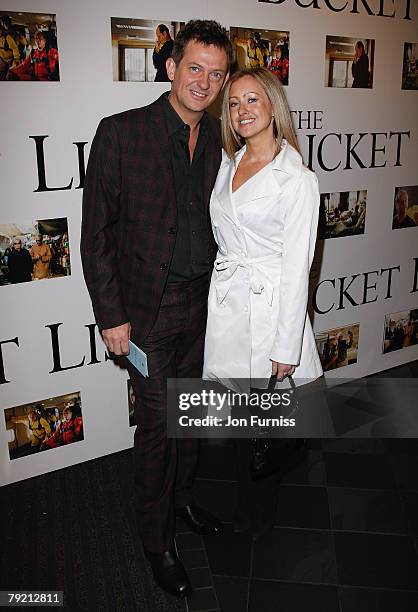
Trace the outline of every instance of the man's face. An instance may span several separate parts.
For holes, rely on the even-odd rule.
[[[201,113],[213,103],[227,79],[228,73],[228,62],[226,52],[212,45],[206,45],[192,40],[186,45],[184,56],[177,67],[172,57],[167,60],[167,74],[172,82],[171,99],[178,110],[188,113],[195,112]]]
[[[21,243],[20,241],[16,241],[15,243],[14,241],[13,247],[15,251],[20,251],[21,249]]]

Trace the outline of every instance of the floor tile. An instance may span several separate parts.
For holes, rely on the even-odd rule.
[[[332,534],[320,531],[274,528],[272,534],[256,542],[254,550],[253,573],[252,578],[260,578],[332,584],[337,582],[337,573],[332,538]]]
[[[292,583],[258,580],[252,580],[250,584],[250,593],[249,608],[248,612],[303,612],[307,611],[330,612],[340,612],[339,607],[338,596],[336,587],[328,587],[320,585],[310,585],[299,583]]]
[[[248,534],[234,534],[231,529],[231,525],[226,525],[224,534],[220,537],[204,537],[207,555],[209,560],[209,564],[213,574],[243,577],[248,577],[250,572],[250,558],[252,542],[252,537]]]
[[[404,504],[405,510],[408,529],[411,534],[418,536],[418,492],[403,491],[401,494]]]
[[[215,575],[213,578],[217,596],[221,611],[224,612],[246,612],[247,604],[248,579],[242,578],[221,576]]]
[[[218,604],[215,591],[213,587],[206,588],[198,589],[194,590],[191,595],[187,598],[188,610],[191,612],[207,611],[215,609],[218,607]]]
[[[282,483],[287,484],[324,485],[326,481],[324,464],[323,462],[322,451],[318,451],[310,450],[303,462],[289,470],[282,478]]]
[[[390,460],[386,455],[331,453],[324,452],[324,460],[326,468],[327,480],[328,486],[337,486],[357,488],[382,489],[396,489],[396,483]]]
[[[327,491],[326,487],[301,486],[281,485],[279,489],[279,494],[277,511],[275,525],[280,526],[301,527],[319,529],[329,529],[330,527]]]
[[[237,483],[231,482],[226,482],[196,479],[194,486],[194,496],[199,506],[212,513],[223,522],[231,522],[236,503],[237,487]]]
[[[209,567],[200,567],[202,568],[188,569],[188,575],[192,584],[193,588],[209,587],[213,586],[212,575]]]
[[[332,529],[338,530],[392,533],[407,533],[407,523],[402,500],[400,494],[396,491],[380,491],[374,490],[328,487],[328,494],[331,516]]]
[[[404,454],[396,456],[392,456],[391,461],[397,484],[402,489],[418,490],[418,455],[409,455]]]
[[[202,538],[202,536],[192,532],[187,533],[179,533],[176,537],[176,544],[179,550],[192,550],[203,549],[204,545]]]
[[[179,550],[179,556],[187,570],[196,568],[207,567],[208,563],[204,548],[201,550],[187,550],[185,551]]]
[[[418,456],[418,438],[397,438],[395,439],[387,439],[384,441],[387,452],[392,455],[411,455]]]
[[[418,584],[418,570],[417,557],[412,538],[405,536],[349,533],[335,533],[335,544],[339,581],[341,585],[405,589],[416,589]]]
[[[341,605],[341,612],[416,612],[418,609],[418,592],[395,591],[376,589],[371,590],[367,589],[363,589],[340,587],[339,594]]]

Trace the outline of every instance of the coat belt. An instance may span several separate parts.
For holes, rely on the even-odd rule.
[[[222,303],[226,297],[231,287],[233,277],[240,266],[248,271],[250,288],[255,294],[260,294],[264,292],[269,306],[272,306],[273,296],[273,285],[262,265],[264,263],[278,261],[281,257],[281,253],[275,253],[266,256],[258,257],[249,257],[233,254],[222,256],[218,256],[214,264],[215,269],[218,273],[214,280],[216,291],[218,304]]]

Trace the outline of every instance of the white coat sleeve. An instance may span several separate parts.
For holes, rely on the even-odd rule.
[[[285,195],[286,209],[284,224],[284,236],[282,260],[282,269],[279,293],[279,314],[278,325],[270,356],[272,360],[285,364],[298,365],[300,361],[304,329],[307,311],[309,272],[314,254],[316,239],[319,210],[319,195],[318,182],[314,173],[304,168],[300,177],[296,178]]]

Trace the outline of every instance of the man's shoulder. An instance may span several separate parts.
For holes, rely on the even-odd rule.
[[[113,124],[119,128],[127,128],[131,129],[133,125],[147,125],[150,118],[159,116],[163,111],[163,105],[162,96],[146,106],[126,110],[109,116],[102,119],[100,124],[105,125]]]

